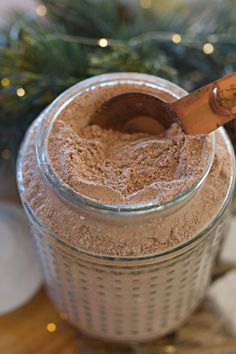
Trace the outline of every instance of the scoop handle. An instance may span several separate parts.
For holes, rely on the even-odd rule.
[[[182,123],[184,130],[189,134],[207,134],[230,121],[236,117],[236,72],[233,73],[222,78],[197,90],[190,94],[172,103],[172,105]]]

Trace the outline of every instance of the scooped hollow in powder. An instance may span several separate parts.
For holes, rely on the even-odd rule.
[[[163,203],[173,199],[178,193],[182,193],[196,183],[207,167],[211,147],[210,138],[205,136],[187,136],[178,124],[174,123],[171,127],[159,136],[142,133],[125,133],[113,130],[106,130],[96,125],[89,125],[76,130],[70,123],[59,119],[54,125],[49,141],[49,154],[52,166],[65,185],[86,197],[103,202],[121,204],[143,203],[151,201]]]

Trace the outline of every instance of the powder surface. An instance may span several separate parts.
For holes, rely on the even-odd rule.
[[[196,183],[207,168],[207,163],[211,152],[212,154],[210,139],[205,136],[187,136],[176,122],[170,128],[159,136],[141,133],[130,134],[112,130],[107,130],[95,125],[90,125],[75,131],[67,121],[58,120],[55,125],[49,141],[49,149],[52,166],[63,182],[72,189],[82,195],[101,202],[120,204],[143,203],[155,200],[158,203],[164,203],[174,198],[178,193],[182,193]]]

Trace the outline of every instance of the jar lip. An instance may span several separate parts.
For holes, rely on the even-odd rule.
[[[173,95],[177,98],[179,98],[188,93],[176,85],[164,79],[147,74],[133,73],[127,73],[113,73],[95,76],[86,80],[82,81],[71,87],[60,95],[46,110],[44,114],[47,118],[47,124],[40,124],[36,138],[36,155],[40,169],[44,176],[49,182],[60,197],[65,199],[74,205],[87,210],[101,212],[108,214],[112,214],[127,215],[131,216],[153,212],[162,212],[185,201],[197,191],[198,191],[203,184],[213,164],[215,153],[215,136],[214,132],[210,134],[212,147],[212,151],[207,162],[207,167],[203,172],[199,179],[183,192],[178,194],[172,199],[165,203],[159,203],[154,200],[149,202],[123,205],[125,204],[114,204],[97,201],[82,195],[65,185],[50,164],[47,149],[48,139],[52,127],[59,114],[74,100],[84,91],[100,85],[107,85],[116,83],[140,83],[155,87]],[[167,87],[176,89],[177,94],[172,92]]]

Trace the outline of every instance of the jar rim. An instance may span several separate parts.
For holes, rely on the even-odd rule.
[[[47,117],[47,124],[40,124],[36,138],[36,155],[41,172],[57,194],[74,205],[87,210],[99,211],[108,214],[118,214],[123,216],[127,215],[131,216],[153,212],[162,212],[185,201],[200,189],[208,175],[213,163],[215,154],[215,136],[214,132],[210,134],[212,149],[207,162],[206,167],[199,179],[195,181],[192,185],[181,193],[176,194],[174,198],[164,203],[161,203],[154,200],[145,203],[123,204],[113,204],[99,201],[92,199],[72,190],[68,185],[67,187],[52,167],[49,161],[49,157],[47,152],[48,138],[53,125],[60,113],[84,91],[100,85],[106,85],[118,83],[140,83],[160,89],[176,97],[177,99],[188,93],[176,85],[164,79],[147,74],[133,73],[127,73],[112,73],[95,76],[86,80],[82,81],[71,87],[60,95],[46,110],[43,114]],[[175,89],[177,94],[169,89]]]

